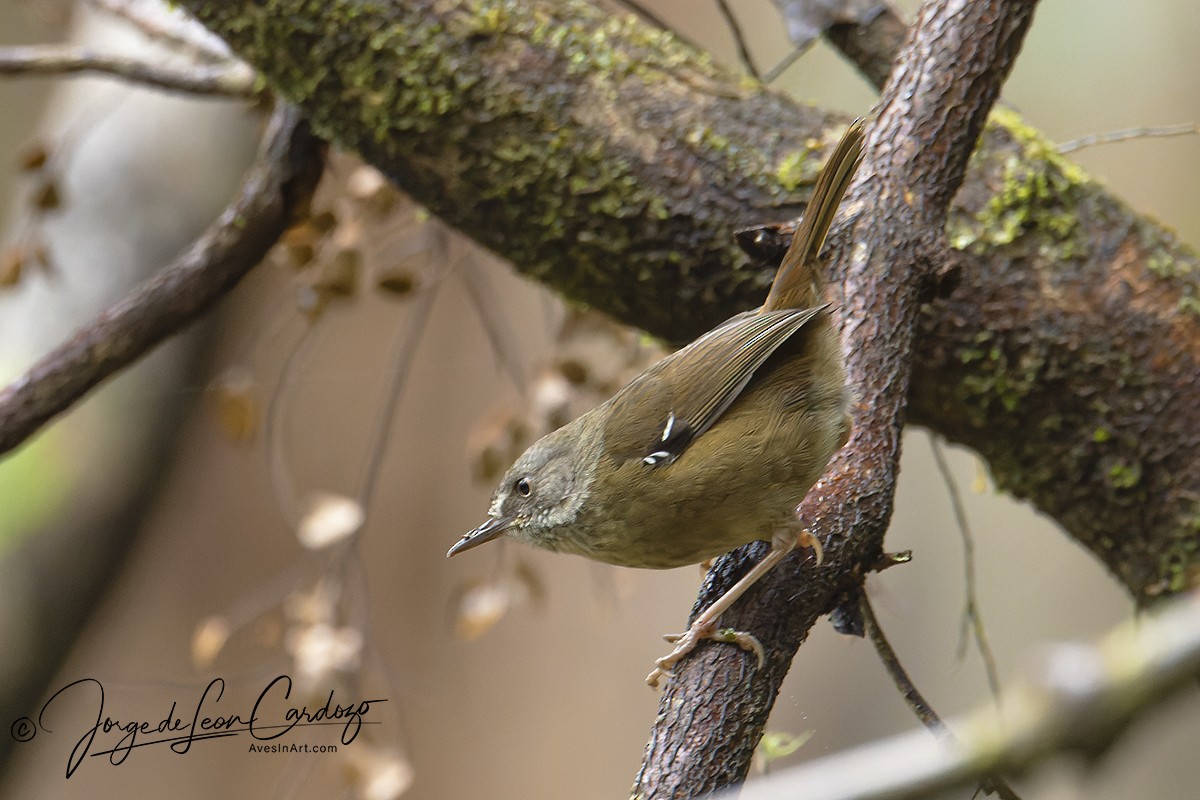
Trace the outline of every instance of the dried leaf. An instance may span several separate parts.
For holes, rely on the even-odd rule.
[[[243,443],[254,440],[261,418],[261,404],[255,380],[251,372],[244,367],[229,367],[215,378],[211,388],[215,399],[215,411],[220,428],[232,441]]]
[[[321,316],[329,302],[329,295],[318,290],[314,286],[303,285],[296,288],[296,304],[297,310],[311,321],[315,321]]]
[[[34,172],[40,170],[47,162],[49,158],[49,152],[47,146],[41,142],[33,142],[25,147],[18,153],[17,160],[18,169],[23,172]]]
[[[324,264],[320,276],[314,286],[319,292],[336,297],[344,298],[353,296],[357,290],[359,273],[361,268],[362,258],[361,253],[356,249],[342,249],[337,252],[334,257]]]
[[[307,509],[300,521],[296,534],[301,544],[311,550],[319,550],[346,539],[360,530],[365,519],[365,513],[360,504],[352,498],[334,493],[318,492],[311,495],[307,501]]]
[[[388,216],[395,211],[401,199],[401,195],[378,170],[367,165],[361,165],[353,171],[347,181],[347,192],[357,200],[366,211],[379,218]]]
[[[52,179],[46,179],[34,191],[32,202],[35,209],[40,212],[47,212],[59,209],[62,203],[62,199],[57,182]]]
[[[488,582],[480,582],[467,588],[459,598],[454,629],[457,636],[468,641],[477,639],[490,629],[507,613],[512,601],[511,590],[507,584]]]
[[[197,669],[205,670],[213,664],[228,640],[231,632],[228,621],[222,617],[214,616],[206,619],[198,626],[192,636],[191,649],[192,660]]]
[[[351,763],[352,781],[356,789],[356,796],[362,800],[395,800],[403,795],[411,786],[415,776],[413,768],[407,759],[399,752],[377,749],[370,743],[356,744],[354,748],[345,748]]]
[[[280,241],[291,264],[295,269],[301,269],[312,261],[315,255],[318,241],[321,235],[310,224],[302,223],[291,227],[281,235]]]
[[[403,268],[393,266],[379,270],[376,274],[376,286],[381,290],[397,296],[405,296],[412,293],[415,289],[417,284],[416,279],[413,273]]]
[[[20,282],[26,261],[26,253],[24,248],[18,245],[14,245],[0,253],[0,288],[6,288],[14,286]]]
[[[333,211],[327,210],[318,213],[310,217],[306,222],[318,235],[326,234],[333,230],[338,224],[338,218]]]
[[[360,664],[364,640],[362,632],[355,628],[346,626],[337,627],[323,623],[319,623],[290,630],[285,637],[284,647],[293,657],[302,691],[323,686],[336,676],[350,674],[357,670]]]

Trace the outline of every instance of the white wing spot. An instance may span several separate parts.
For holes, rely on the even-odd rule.
[[[670,457],[671,454],[667,451],[661,450],[652,453],[643,458],[643,462],[647,465],[652,466],[656,465],[659,461]]]
[[[673,412],[670,412],[661,436],[660,441],[666,442],[673,429],[676,418]]]

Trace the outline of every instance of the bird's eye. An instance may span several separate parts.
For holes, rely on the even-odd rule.
[[[523,497],[528,497],[531,493],[531,488],[529,480],[526,478],[520,478],[515,484],[516,491]]]

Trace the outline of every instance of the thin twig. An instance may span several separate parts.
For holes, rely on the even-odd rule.
[[[390,440],[391,429],[396,417],[396,410],[411,369],[418,344],[427,325],[444,273],[439,273],[426,287],[404,330],[394,341],[388,382],[372,428],[368,453],[361,475],[356,499],[368,514],[380,471],[380,466]]]
[[[726,0],[716,0],[717,6],[732,34],[738,53],[739,59],[749,74],[758,80],[762,78],[754,62],[742,29]]]
[[[196,65],[189,68],[181,68],[154,63],[128,56],[100,53],[76,45],[31,45],[0,48],[0,75],[18,76],[71,75],[94,73],[111,76],[143,86],[183,93],[250,99],[261,97],[264,91],[254,71],[241,61],[231,61],[216,65]]]
[[[66,410],[97,385],[130,364],[204,314],[263,258],[311,195],[323,168],[322,147],[294,108],[281,106],[272,118],[259,159],[247,177],[236,199],[201,237],[172,264],[142,284],[0,391],[0,455],[13,449],[58,414]]]
[[[613,0],[618,4],[629,9],[652,25],[664,31],[673,31],[673,28],[667,24],[664,20],[638,0]]]
[[[771,84],[776,80],[802,56],[806,52],[805,48],[796,47],[792,50],[773,67],[764,74],[761,79],[766,84]]]
[[[692,39],[686,37],[638,0],[612,0],[615,4],[628,9],[656,28],[669,33],[679,40],[699,49],[699,45]]]
[[[496,305],[491,299],[492,295],[488,290],[485,276],[477,263],[472,260],[460,271],[468,298],[474,308],[476,317],[481,325],[502,370],[507,373],[522,397],[528,397],[528,383],[516,354],[517,348],[513,346],[510,329],[506,327],[496,309]]]
[[[860,596],[859,608],[864,620],[866,632],[893,681],[918,719],[945,745],[952,745],[957,741],[952,732],[915,686],[880,627],[868,597],[864,591]],[[984,792],[997,794],[1004,800],[1020,800],[1019,796],[1001,776],[993,774],[982,776],[981,788]]]
[[[993,697],[999,698],[1000,686],[995,659],[982,618],[978,600],[974,535],[971,531],[959,488],[946,459],[940,440],[931,434],[930,441],[934,460],[946,488],[963,545],[963,558],[965,597],[958,644],[958,657],[961,661],[965,656],[967,634],[970,630],[982,658],[989,687]]]
[[[1181,123],[1181,124],[1161,126],[1132,128],[1100,133],[1094,133],[1060,144],[1057,149],[1058,154],[1065,154],[1089,147],[1098,145],[1116,143],[1139,138],[1161,138],[1195,134],[1200,133],[1200,125],[1193,123]]]
[[[304,329],[285,357],[279,378],[272,392],[266,411],[265,440],[264,444],[272,490],[278,511],[290,530],[296,531],[300,522],[300,499],[291,475],[286,454],[286,423],[290,417],[289,402],[295,395],[301,368],[305,363],[316,341],[322,319],[307,320]]]
[[[866,634],[873,644],[882,663],[909,706],[917,717],[938,739],[943,741],[952,740],[953,736],[940,717],[928,703],[913,683],[879,625],[871,604],[865,592],[860,595],[859,608],[864,620]]]

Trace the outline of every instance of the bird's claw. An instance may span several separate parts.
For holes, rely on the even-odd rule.
[[[820,541],[816,536],[806,529],[802,530],[797,538],[797,545],[811,548],[814,552],[815,566],[820,566],[823,562],[823,547]]]
[[[756,637],[749,633],[728,628],[717,629],[714,624],[694,624],[685,633],[664,635],[664,640],[675,645],[674,649],[666,655],[656,660],[656,667],[646,677],[647,684],[653,688],[658,688],[660,678],[674,676],[671,668],[694,650],[701,640],[710,639],[718,642],[735,644],[742,649],[755,655],[758,669],[763,666],[765,655],[764,649]]]

